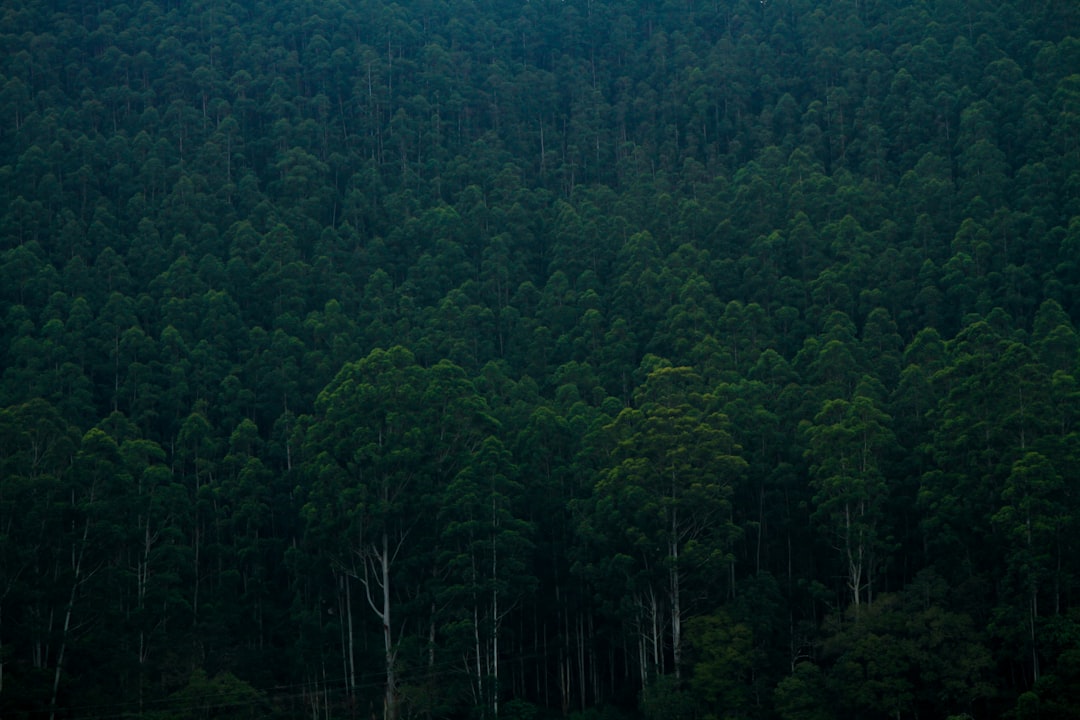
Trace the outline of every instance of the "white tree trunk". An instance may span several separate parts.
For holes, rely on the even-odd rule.
[[[384,720],[396,720],[397,712],[396,680],[395,669],[396,654],[392,639],[390,582],[390,559],[388,537],[385,530],[382,535],[382,549],[380,559],[382,582],[382,615],[386,669],[386,688],[384,706]]]
[[[61,676],[72,615],[78,589],[82,581],[82,567],[88,535],[90,521],[88,517],[84,524],[84,529],[78,551],[75,553],[73,569],[74,574],[68,603],[66,609],[59,650],[55,669],[50,706],[50,720],[55,720],[55,708]]]

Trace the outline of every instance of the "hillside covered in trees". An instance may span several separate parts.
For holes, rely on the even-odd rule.
[[[29,0],[0,6],[0,714],[3,718],[257,718],[771,720],[1080,717],[1080,35],[1080,4],[1067,0],[353,0]]]

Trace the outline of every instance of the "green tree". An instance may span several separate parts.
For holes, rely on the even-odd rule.
[[[192,671],[186,685],[164,699],[162,703],[168,709],[147,713],[153,720],[210,720],[214,718],[257,717],[268,709],[269,703],[266,695],[227,671],[219,673],[212,678],[200,667]]]
[[[791,674],[780,681],[774,691],[774,705],[782,720],[825,720],[834,716],[828,707],[829,701],[824,677],[818,665],[811,662],[801,662],[794,666]]]
[[[694,658],[691,682],[695,697],[701,704],[706,718],[731,717],[735,718],[748,716],[751,703],[749,679],[752,669],[753,632],[745,624],[737,623],[723,610],[714,613],[693,618],[687,624],[689,642]]]
[[[392,720],[398,715],[398,679],[400,639],[397,635],[396,611],[402,603],[405,586],[405,568],[432,564],[421,560],[431,529],[420,522],[441,490],[461,468],[466,454],[480,442],[481,430],[488,421],[484,404],[459,368],[445,361],[427,370],[418,365],[409,351],[399,346],[386,350],[375,350],[364,359],[347,365],[320,395],[316,403],[317,419],[312,423],[305,442],[306,468],[314,483],[303,513],[310,542],[323,542],[336,567],[361,585],[364,599],[381,626],[385,677],[385,718]]]
[[[813,422],[804,426],[808,447],[806,455],[811,464],[810,469],[814,492],[814,515],[826,531],[834,548],[841,554],[847,587],[857,618],[863,602],[872,605],[876,572],[886,562],[889,545],[889,530],[886,520],[888,453],[893,450],[895,440],[889,427],[891,420],[869,393],[869,384],[864,379],[851,402],[841,399],[827,400]]]
[[[606,431],[612,436],[611,464],[601,472],[594,493],[594,524],[610,533],[628,576],[626,590],[649,616],[650,632],[642,637],[641,670],[643,682],[664,667],[660,613],[663,606],[670,617],[670,637],[675,675],[683,671],[683,621],[690,609],[686,596],[695,598],[705,591],[703,579],[727,569],[731,562],[731,544],[738,532],[731,520],[730,498],[746,466],[729,434],[727,418],[712,406],[712,399],[700,393],[697,376],[687,367],[660,367],[652,372],[636,395],[637,407],[624,409]]]
[[[992,517],[993,523],[1002,529],[1007,539],[1006,561],[1018,587],[1027,597],[1027,626],[1033,681],[1038,682],[1040,675],[1039,621],[1040,615],[1040,589],[1052,588],[1055,599],[1051,612],[1057,612],[1061,607],[1056,595],[1061,589],[1062,542],[1069,517],[1065,502],[1065,483],[1048,459],[1038,452],[1030,451],[1014,462],[1001,494],[1002,506]]]
[[[465,652],[474,701],[483,716],[498,717],[503,690],[500,685],[500,663],[503,650],[500,637],[505,620],[536,583],[529,573],[532,525],[520,516],[517,500],[523,492],[509,452],[496,437],[486,437],[474,456],[447,486],[440,509],[443,525],[440,538],[448,580],[443,592],[452,629],[459,635],[471,627],[472,648]]]

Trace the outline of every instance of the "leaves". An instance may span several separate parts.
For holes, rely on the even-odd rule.
[[[362,714],[371,678],[400,672],[403,715],[618,713],[640,686],[657,691],[641,708],[655,715],[722,715],[721,696],[743,717],[850,715],[1066,714],[1076,681],[1066,631],[1078,582],[1072,470],[1080,456],[1077,428],[1078,153],[1075,3],[669,3],[586,2],[350,4],[211,3],[87,6],[31,0],[4,10],[0,93],[0,605],[1,715],[52,712],[142,713],[191,682],[291,688],[261,713]],[[700,631],[702,674],[714,679],[694,687],[691,638]]]

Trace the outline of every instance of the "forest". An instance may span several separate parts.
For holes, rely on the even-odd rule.
[[[1061,0],[27,0],[0,5],[0,716],[6,719],[617,720],[1080,719],[1080,3]]]

